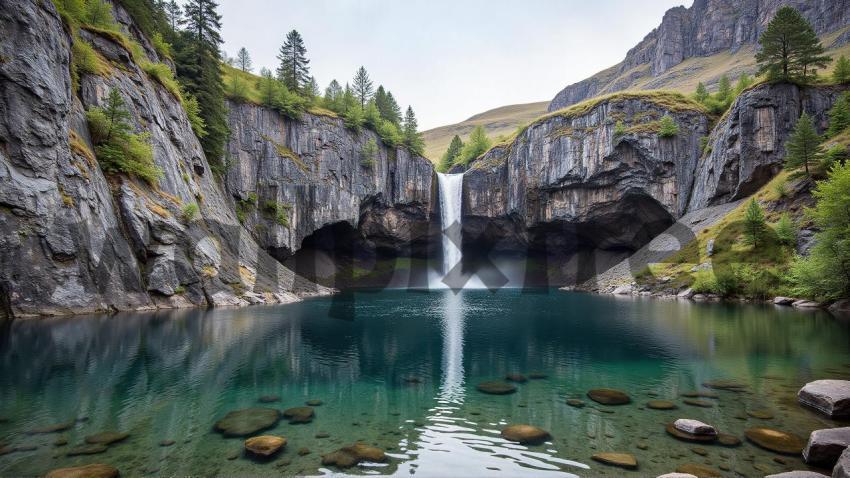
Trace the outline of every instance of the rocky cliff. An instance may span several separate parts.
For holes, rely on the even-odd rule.
[[[556,95],[550,104],[549,111],[554,111],[597,95],[627,89],[639,88],[646,89],[670,87],[662,81],[653,81],[690,58],[705,57],[723,52],[733,52],[755,46],[759,36],[779,7],[791,5],[810,21],[819,35],[842,31],[825,47],[833,47],[846,44],[850,39],[847,29],[850,24],[850,0],[695,0],[690,8],[676,7],[667,11],[659,27],[652,31],[637,45],[629,51],[622,62],[591,77],[568,86]],[[711,81],[726,71],[717,71],[706,81]],[[696,71],[687,71],[685,76],[695,76]],[[673,76],[666,81],[675,81]],[[722,65],[715,68],[723,70]]]
[[[406,149],[385,147],[373,131],[365,130],[355,133],[345,127],[341,118],[305,113],[299,121],[285,119],[275,111],[251,104],[231,103],[229,118],[231,138],[228,148],[230,163],[226,176],[226,190],[232,198],[246,227],[260,245],[283,261],[301,248],[305,241],[321,231],[336,231],[339,239],[351,242],[346,246],[357,248],[357,254],[424,255],[428,246],[433,167],[427,159],[410,154]],[[286,220],[278,220],[271,211],[273,203],[285,211]],[[369,141],[379,146],[371,157],[364,157]],[[347,238],[339,237],[347,230]]]

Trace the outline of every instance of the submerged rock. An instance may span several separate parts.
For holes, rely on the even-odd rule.
[[[258,402],[263,403],[270,403],[279,402],[281,398],[277,395],[265,395],[258,398]]]
[[[718,380],[714,380],[703,382],[703,386],[707,388],[723,390],[730,391],[742,391],[747,388],[747,385],[733,380],[727,380],[722,379]]]
[[[310,399],[305,402],[305,405],[312,407],[320,406],[323,405],[323,401],[318,399]]]
[[[798,391],[798,400],[801,404],[815,409],[828,416],[835,418],[850,417],[850,381],[844,380],[828,380],[818,380],[808,383]]]
[[[172,446],[177,442],[174,440],[167,439],[159,442],[159,446],[163,447],[167,447]]]
[[[119,470],[109,465],[103,464],[91,464],[83,466],[63,468],[52,470],[45,475],[45,478],[115,478],[119,476]]]
[[[507,374],[505,378],[508,381],[519,383],[524,383],[528,381],[527,377],[521,374]]]
[[[750,417],[765,420],[773,419],[774,415],[769,412],[761,410],[755,410],[753,411],[747,411],[746,414]]]
[[[718,433],[718,444],[729,447],[736,447],[741,445],[742,441],[737,437],[733,435],[724,433]]]
[[[301,407],[295,407],[284,410],[283,416],[288,419],[290,424],[302,424],[311,422],[315,415],[314,408],[307,406],[303,406]]]
[[[675,438],[685,441],[694,442],[712,442],[717,440],[717,435],[705,434],[696,434],[685,432],[676,428],[671,422],[665,426],[666,432]]]
[[[782,473],[766,475],[765,478],[829,478],[828,476],[823,474],[811,471],[803,470],[792,470],[794,471],[782,472]]]
[[[247,436],[272,427],[276,425],[280,418],[280,414],[277,410],[269,408],[249,408],[230,412],[223,418],[214,424],[214,429],[222,433],[226,436]]]
[[[628,394],[619,390],[607,388],[601,388],[597,389],[593,389],[587,392],[587,396],[595,402],[606,405],[622,405],[630,403],[631,399]]]
[[[794,434],[781,431],[769,428],[750,428],[745,431],[746,438],[753,443],[765,449],[778,453],[795,455],[801,453],[806,443],[802,438]]]
[[[615,466],[627,469],[638,469],[638,463],[635,457],[631,454],[623,453],[603,452],[605,453],[597,453],[591,456],[592,459],[598,462],[608,465]]]
[[[722,472],[710,466],[703,464],[688,463],[679,466],[676,468],[676,472],[689,474],[697,477],[698,478],[722,478],[723,476]]]
[[[711,408],[715,405],[713,403],[705,400],[693,399],[684,399],[682,403],[692,406],[704,408]]]
[[[552,438],[551,437],[550,433],[540,428],[525,424],[513,424],[502,429],[501,436],[505,439],[523,444],[534,445],[540,444]]]
[[[83,445],[77,446],[72,448],[66,452],[66,456],[73,457],[73,456],[98,454],[107,451],[108,447],[102,444],[92,444],[88,445]]]
[[[252,437],[245,440],[244,445],[246,451],[254,455],[262,457],[268,457],[275,454],[287,445],[287,438],[278,436],[266,435]]]
[[[710,398],[715,399],[719,398],[719,394],[715,392],[709,391],[687,391],[689,392],[684,392],[680,394],[682,397],[691,398]]]
[[[813,431],[810,435],[808,442],[802,453],[804,461],[809,464],[820,467],[827,468],[833,467],[838,460],[842,453],[850,444],[850,427],[843,427],[841,428],[825,429]]]
[[[529,378],[534,380],[547,379],[548,375],[544,373],[540,372],[530,372],[528,376]]]
[[[646,407],[655,410],[672,410],[678,408],[676,404],[670,401],[666,400],[651,400],[646,403]]]
[[[712,426],[700,421],[692,419],[678,419],[672,424],[676,429],[685,433],[696,435],[709,435],[716,436],[718,431]]]
[[[124,433],[111,431],[107,431],[91,435],[85,436],[85,442],[91,444],[99,444],[108,446],[114,443],[122,441],[130,436],[128,433]]]
[[[349,468],[356,465],[361,462],[382,462],[386,461],[386,457],[385,453],[382,449],[358,443],[357,444],[341,448],[335,451],[322,456],[322,465],[331,466],[336,466],[339,468]]]
[[[505,382],[497,381],[488,381],[480,383],[476,386],[477,390],[483,393],[495,395],[504,395],[513,393],[517,390],[516,386]]]
[[[572,407],[578,408],[582,408],[585,407],[586,403],[582,400],[578,399],[566,399],[566,404]]]
[[[57,433],[68,430],[74,426],[77,420],[71,420],[71,421],[32,429],[25,432],[28,434],[42,434]]]

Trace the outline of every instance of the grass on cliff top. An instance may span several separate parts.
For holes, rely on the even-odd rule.
[[[262,106],[263,104],[260,92],[258,88],[259,76],[249,72],[246,72],[222,62],[221,68],[222,70],[222,77],[225,88],[225,93],[228,98],[233,101],[252,104]],[[323,107],[316,105],[312,105],[307,108],[307,113],[315,115],[335,118],[339,117],[336,113]]]

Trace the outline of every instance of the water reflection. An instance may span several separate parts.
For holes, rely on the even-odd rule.
[[[441,404],[462,404],[464,397],[464,368],[463,364],[464,328],[463,294],[457,294],[450,291],[445,291],[442,298],[443,310],[441,321],[442,335],[443,339],[442,378],[439,400]]]

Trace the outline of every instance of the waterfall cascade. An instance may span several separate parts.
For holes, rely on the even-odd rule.
[[[443,260],[442,277],[449,273],[451,269],[461,261],[462,253],[460,248],[462,219],[461,215],[462,193],[463,174],[451,174],[437,173],[438,179],[440,214],[442,234],[442,246]]]

